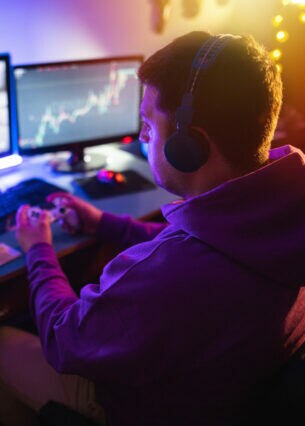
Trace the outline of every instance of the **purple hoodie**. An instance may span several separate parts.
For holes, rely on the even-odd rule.
[[[45,354],[49,362],[60,372],[78,374],[95,382],[101,404],[105,407],[115,425],[125,426],[194,425],[216,426],[236,424],[248,402],[255,386],[286,361],[305,341],[305,293],[302,286],[305,282],[305,155],[289,146],[271,151],[272,162],[257,171],[225,183],[206,193],[183,202],[167,205],[162,209],[169,226],[140,223],[127,217],[118,217],[105,213],[100,224],[99,238],[115,240],[124,250],[105,267],[99,285],[87,284],[78,298],[61,270],[53,248],[47,244],[36,244],[27,254],[31,296],[31,308],[35,316]]]

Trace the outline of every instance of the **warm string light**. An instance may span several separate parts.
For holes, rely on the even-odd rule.
[[[275,36],[277,42],[283,44],[289,39],[289,32],[282,27],[285,25],[284,10],[283,13],[275,15],[272,19],[272,23],[273,27],[277,29]],[[283,54],[282,49],[276,48],[270,52],[270,55],[273,60],[277,62],[276,66],[279,71],[282,72],[283,66],[278,61],[282,58]],[[297,6],[301,9],[305,8],[305,0],[281,0],[281,2],[284,7],[292,5]],[[305,12],[300,12],[298,19],[301,24],[305,24]]]
[[[281,30],[282,31],[278,31],[276,35],[276,39],[281,43],[283,43],[287,41],[289,37],[289,35],[287,31]]]
[[[274,49],[271,53],[271,57],[276,61],[278,61],[282,56],[282,51],[279,49]]]
[[[284,19],[282,15],[279,14],[275,16],[272,21],[274,27],[276,27],[280,26]]]

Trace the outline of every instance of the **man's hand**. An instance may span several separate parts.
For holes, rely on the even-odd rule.
[[[16,217],[16,237],[19,244],[21,248],[24,252],[28,252],[32,246],[38,243],[45,242],[51,244],[52,242],[52,234],[50,224],[50,214],[46,211],[42,211],[40,215],[35,224],[31,224],[30,220],[28,217],[28,211],[30,206],[26,205],[22,205],[18,210]]]
[[[58,192],[51,194],[47,197],[47,201],[52,203],[56,198],[63,198],[65,201],[65,206],[69,207],[75,211],[79,218],[81,226],[81,231],[89,235],[95,235],[96,233],[98,224],[101,219],[103,212],[95,207],[89,203],[71,194],[67,193]],[[67,231],[73,234],[76,231],[68,225],[64,223],[63,226]]]

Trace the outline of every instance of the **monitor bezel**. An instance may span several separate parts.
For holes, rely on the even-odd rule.
[[[11,61],[10,54],[8,53],[0,53],[0,60],[4,61],[6,64],[6,87],[8,98],[8,115],[9,137],[9,146],[7,151],[0,152],[0,158],[6,157],[12,154],[13,154],[13,143],[12,120],[12,76]]]
[[[35,148],[24,148],[20,146],[19,139],[19,122],[18,99],[18,92],[15,74],[16,70],[24,68],[27,69],[43,68],[60,66],[64,67],[65,66],[93,64],[100,64],[113,62],[138,61],[140,66],[144,60],[144,55],[127,55],[125,56],[118,56],[87,59],[79,59],[64,61],[49,62],[35,63],[17,64],[13,66],[13,73],[15,85],[16,110],[17,122],[17,137],[18,151],[20,155],[25,155],[30,156],[47,153],[53,153],[65,151],[72,151],[79,148],[84,149],[88,147],[92,147],[106,144],[114,142],[124,142],[124,138],[129,137],[133,140],[137,140],[139,135],[141,125],[139,112],[139,123],[138,130],[133,133],[112,135],[114,136],[103,138],[99,138],[88,140],[83,140]],[[140,82],[139,101],[139,111],[140,109],[140,105],[143,93],[143,86]]]

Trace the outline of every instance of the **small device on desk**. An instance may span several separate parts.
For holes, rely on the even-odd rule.
[[[137,76],[137,72],[143,60],[142,56],[123,56],[121,57],[28,65],[19,65],[14,67],[18,124],[18,141],[20,153],[26,155],[33,155],[47,152],[70,151],[72,156],[66,161],[53,159],[52,166],[57,172],[82,172],[105,167],[106,161],[105,157],[95,155],[90,157],[83,152],[86,147],[119,141],[129,142],[137,138],[140,126],[139,108],[142,92],[141,84]]]
[[[104,169],[102,169],[97,173],[96,177],[97,179],[100,183],[104,183],[110,185],[117,185],[122,186],[120,185],[125,185],[127,182],[126,175],[125,177],[122,173]]]
[[[121,173],[109,170],[102,169],[93,177],[78,178],[74,181],[90,199],[96,199],[110,197],[135,192],[154,189],[157,187],[154,184],[137,173],[131,170],[127,170]]]

